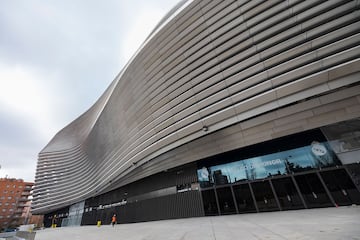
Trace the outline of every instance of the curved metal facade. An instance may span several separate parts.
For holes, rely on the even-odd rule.
[[[36,176],[33,205],[34,213],[45,213],[81,201],[167,169],[198,160],[205,157],[268,140],[360,116],[360,45],[360,1],[303,1],[299,0],[279,1],[230,1],[183,1],[163,20],[97,102],[85,113],[60,131],[39,154]]]

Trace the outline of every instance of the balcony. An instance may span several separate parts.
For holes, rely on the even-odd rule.
[[[18,206],[20,208],[22,208],[30,206],[30,204],[19,203]]]
[[[25,202],[29,201],[28,198],[21,197],[18,201],[21,202]]]
[[[24,209],[18,209],[14,212],[17,214],[22,214],[23,210]]]

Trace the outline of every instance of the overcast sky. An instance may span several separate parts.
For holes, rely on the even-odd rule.
[[[26,181],[34,181],[38,153],[42,150],[56,133],[87,110],[97,100],[155,26],[160,20],[180,0],[45,0],[0,0],[0,166],[0,177],[22,178]]]

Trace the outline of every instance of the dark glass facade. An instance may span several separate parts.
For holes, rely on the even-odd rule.
[[[205,215],[243,213],[325,207],[358,204],[360,195],[353,178],[349,174],[348,166],[343,166],[332,147],[333,143],[329,142],[319,129],[290,136],[223,154],[199,161],[197,172],[199,184],[201,188],[203,204]]]

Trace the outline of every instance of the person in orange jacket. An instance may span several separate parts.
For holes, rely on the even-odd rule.
[[[111,224],[113,226],[113,228],[116,223],[117,219],[116,220],[116,215],[115,213],[112,217]]]

